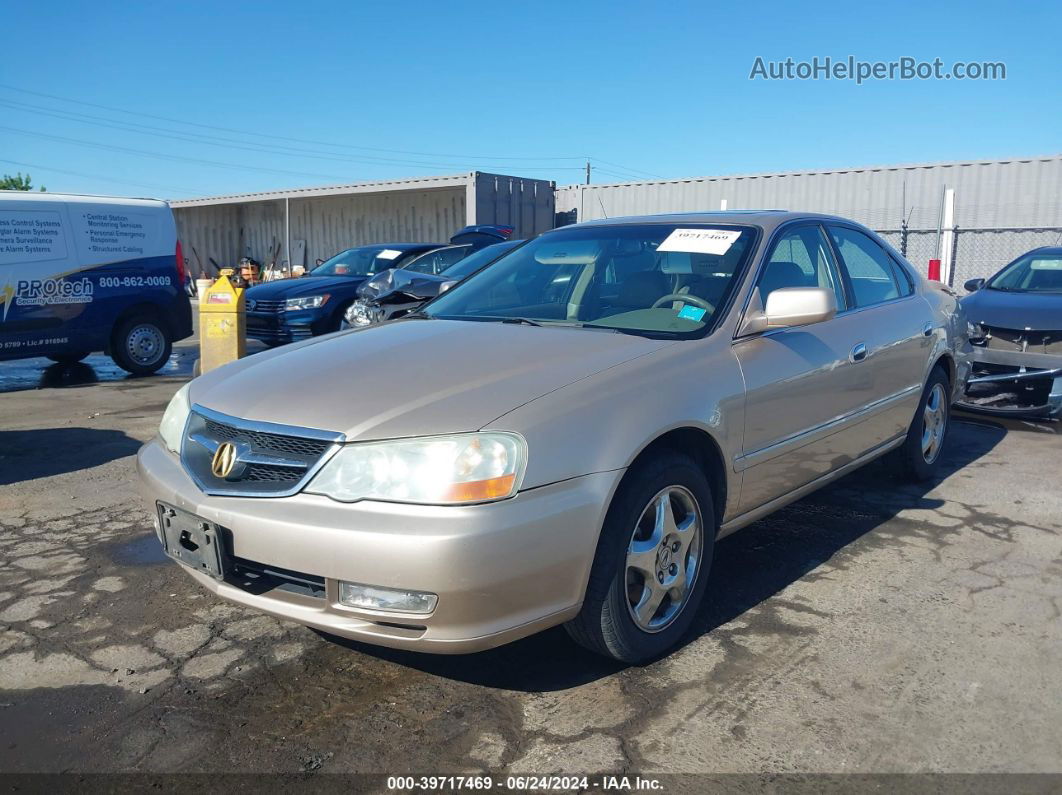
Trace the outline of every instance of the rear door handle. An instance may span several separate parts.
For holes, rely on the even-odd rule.
[[[867,348],[864,343],[860,343],[854,346],[850,354],[850,360],[854,363],[864,361],[867,357]]]

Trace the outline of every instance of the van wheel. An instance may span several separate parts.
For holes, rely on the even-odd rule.
[[[950,422],[950,386],[947,374],[938,366],[931,373],[904,443],[897,451],[896,462],[901,475],[906,479],[918,482],[931,479],[937,471]]]
[[[172,350],[172,344],[168,329],[156,320],[144,315],[130,317],[119,324],[112,339],[112,358],[121,368],[135,375],[149,375],[160,369],[167,361]]]
[[[83,360],[91,353],[89,351],[64,354],[58,354],[48,355],[47,358],[55,362],[68,365],[77,363]]]
[[[717,528],[711,492],[703,472],[690,458],[676,452],[665,452],[632,470],[615,496],[607,514],[580,614],[564,626],[574,640],[588,649],[626,663],[640,663],[658,656],[674,646],[688,629],[704,596]]]

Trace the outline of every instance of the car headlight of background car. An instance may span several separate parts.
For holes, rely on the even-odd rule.
[[[321,294],[319,295],[305,296],[288,299],[285,302],[285,311],[293,311],[320,308],[329,300],[329,294]]]
[[[159,434],[167,448],[174,453],[180,454],[182,438],[191,408],[188,396],[189,384],[185,384],[177,392],[171,400],[166,409],[159,426]]]
[[[356,301],[346,310],[345,319],[349,325],[357,327],[371,325],[376,319],[378,312],[374,312],[373,308],[360,301]]]
[[[366,499],[407,503],[447,505],[488,502],[508,498],[517,492],[526,464],[526,442],[518,434],[499,432],[483,432],[353,444],[343,447],[316,475],[305,491],[327,496],[339,501],[350,502]]]

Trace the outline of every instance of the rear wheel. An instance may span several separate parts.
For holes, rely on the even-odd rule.
[[[904,443],[897,452],[897,461],[902,475],[913,481],[924,481],[932,478],[937,471],[950,421],[950,385],[947,374],[938,366],[931,373]]]
[[[632,470],[614,499],[605,522],[580,614],[565,626],[572,638],[588,649],[627,663],[640,663],[664,653],[676,643],[688,629],[703,597],[716,534],[716,526],[711,493],[703,472],[690,458],[676,452],[665,452]]]
[[[90,352],[86,351],[84,352],[76,352],[72,353],[47,355],[47,357],[53,361],[62,364],[74,364],[79,362],[86,358]]]
[[[117,328],[112,341],[112,358],[123,369],[135,375],[149,375],[161,368],[168,359],[172,350],[172,343],[168,329],[159,321],[144,314],[124,320]]]

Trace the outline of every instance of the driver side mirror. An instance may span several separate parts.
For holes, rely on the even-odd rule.
[[[969,280],[964,283],[964,289],[968,292],[974,292],[980,289],[984,286],[986,280],[983,278],[975,278]]]
[[[325,260],[320,258],[315,259],[315,264],[318,266],[324,264]]]
[[[792,287],[773,290],[768,296],[765,310],[761,308],[758,289],[753,304],[751,304],[741,331],[742,335],[753,334],[776,329],[809,325],[830,320],[836,316],[837,308],[835,293],[831,289],[816,287]]]

